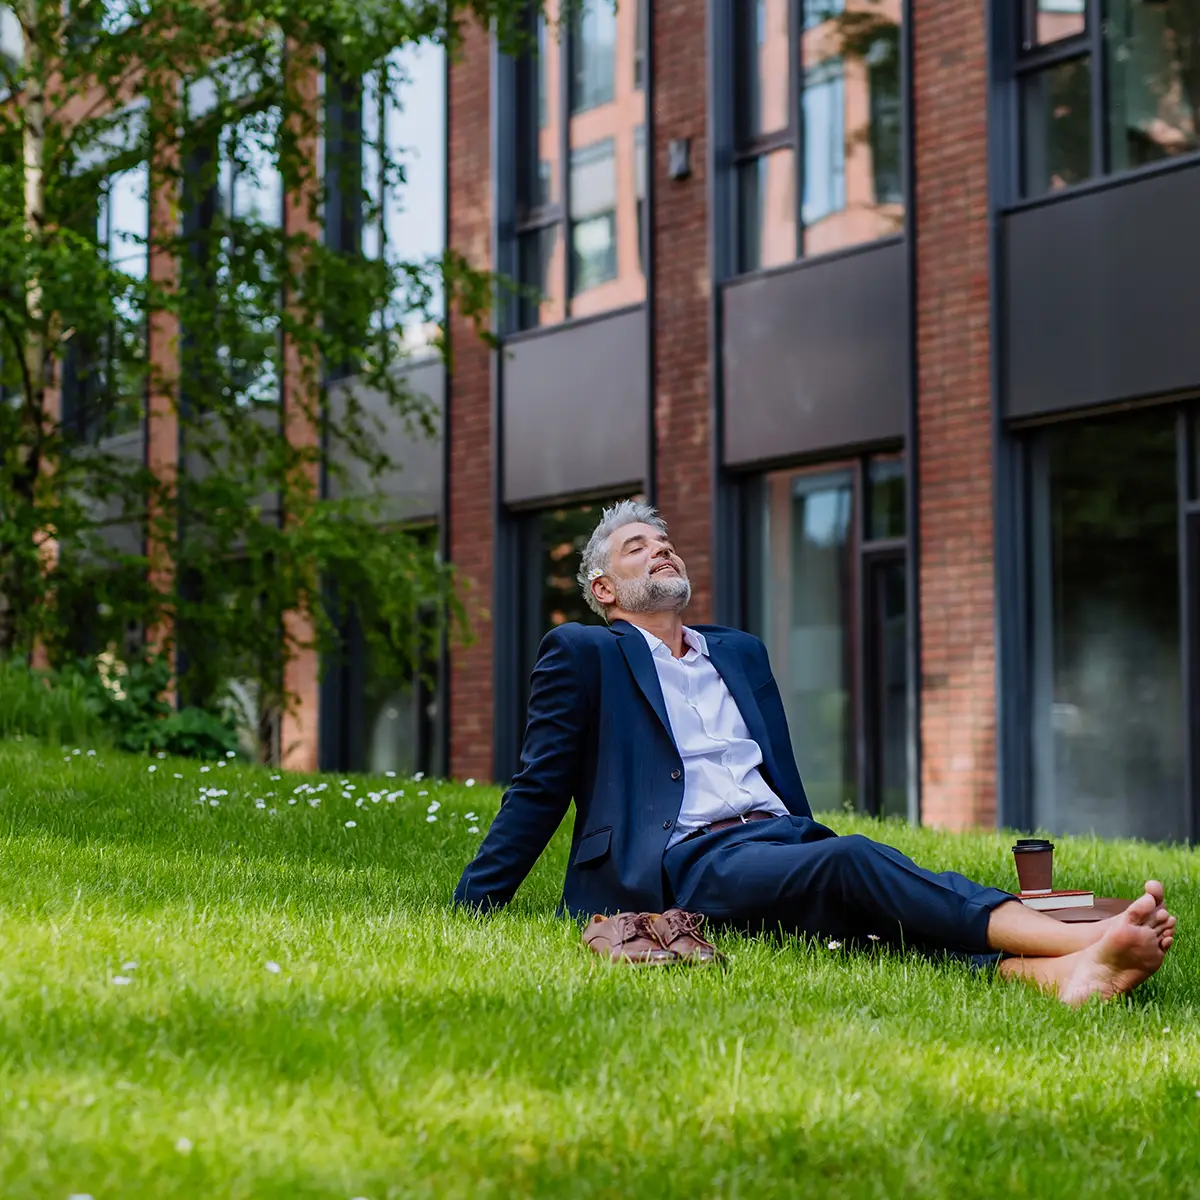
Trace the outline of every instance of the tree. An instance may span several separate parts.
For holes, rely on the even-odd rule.
[[[493,282],[452,251],[437,261],[408,262],[401,247],[368,257],[352,239],[323,238],[331,205],[342,205],[352,226],[378,218],[360,182],[364,154],[401,187],[405,168],[362,122],[363,91],[402,98],[393,50],[428,40],[454,48],[468,18],[488,23],[510,43],[524,26],[525,0],[211,0],[23,0],[2,12],[10,56],[0,68],[0,324],[0,656],[28,656],[40,645],[57,661],[79,652],[81,627],[91,633],[91,649],[118,646],[131,625],[176,659],[181,692],[197,704],[212,704],[231,677],[252,678],[264,713],[277,715],[288,702],[287,666],[303,648],[335,649],[342,605],[351,598],[374,651],[398,671],[410,671],[421,654],[410,631],[439,629],[414,617],[425,609],[460,615],[451,574],[427,539],[403,528],[382,530],[376,498],[330,499],[321,479],[353,466],[373,480],[392,467],[356,390],[335,408],[327,402],[329,377],[350,372],[387,401],[393,419],[427,426],[432,417],[400,372],[413,321],[434,321],[440,296],[479,323],[488,309]],[[148,233],[121,228],[120,207],[136,195],[149,207]],[[146,422],[150,457],[130,456],[112,436]]]

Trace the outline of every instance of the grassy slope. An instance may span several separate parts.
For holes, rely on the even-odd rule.
[[[359,1197],[460,1196],[936,1196],[1196,1194],[1200,1177],[1200,1051],[1195,943],[1197,859],[1193,852],[1059,839],[1060,880],[1127,895],[1151,872],[1165,879],[1184,930],[1163,971],[1131,1001],[1072,1013],[1028,989],[908,957],[726,939],[730,971],[642,973],[605,968],[580,948],[576,928],[551,917],[566,850],[565,829],[511,911],[485,922],[448,912],[445,901],[480,835],[468,833],[472,805],[484,830],[500,799],[492,789],[393,781],[406,795],[357,808],[332,781],[319,807],[286,803],[297,780],[269,781],[267,772],[124,760],[0,743],[0,1192],[4,1197],[129,1196]],[[1013,886],[1005,836],[954,837],[838,817],[835,828],[881,833],[924,862]],[[216,807],[195,800],[200,783],[229,792]]]

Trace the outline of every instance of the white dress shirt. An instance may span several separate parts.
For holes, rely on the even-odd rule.
[[[758,809],[786,816],[788,810],[770,788],[759,769],[763,761],[762,749],[750,736],[749,729],[726,684],[710,660],[705,637],[686,626],[683,631],[685,654],[677,660],[660,638],[638,627],[650,648],[665,701],[672,733],[684,767],[684,794],[680,812],[667,847],[673,846],[697,828]]]

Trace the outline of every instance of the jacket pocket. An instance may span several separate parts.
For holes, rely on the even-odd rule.
[[[581,867],[594,865],[607,856],[610,848],[612,826],[606,826],[589,833],[580,840],[577,849],[574,862],[574,867]]]

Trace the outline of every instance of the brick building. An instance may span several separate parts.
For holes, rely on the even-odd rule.
[[[1200,40],[1196,11],[1172,0],[1040,0],[974,5],[931,0],[621,0],[615,15],[593,3],[567,39],[541,29],[538,55],[513,61],[479,33],[449,69],[448,229],[453,244],[545,297],[500,306],[495,353],[457,329],[448,386],[444,537],[486,611],[474,646],[450,653],[445,746],[451,773],[506,779],[517,766],[526,682],[540,635],[553,621],[588,618],[570,583],[578,548],[602,500],[641,493],[661,505],[695,581],[694,618],[748,627],[771,649],[806,786],[819,806],[846,804],[943,825],[997,824],[1183,839],[1196,829],[1194,688],[1196,428],[1189,400],[1200,388],[1200,354],[1189,317],[1200,255],[1199,95],[1188,65]]]
[[[572,582],[579,549],[605,501],[640,494],[661,506],[694,580],[692,617],[754,630],[770,647],[805,783],[816,807],[849,806],[944,825],[996,824],[1165,839],[1194,837],[1197,819],[1197,586],[1200,582],[1200,347],[1192,317],[1200,260],[1200,92],[1195,69],[1200,17],[1189,0],[647,0],[588,0],[567,32],[543,21],[515,58],[476,28],[451,63],[433,46],[405,56],[407,101],[376,116],[411,162],[406,186],[389,206],[390,236],[414,256],[449,246],[523,286],[500,292],[493,349],[452,312],[450,365],[424,353],[425,330],[412,330],[411,384],[433,399],[444,419],[435,443],[389,429],[389,448],[405,467],[388,485],[394,518],[428,524],[465,579],[476,639],[446,651],[434,688],[378,677],[361,646],[317,686],[315,664],[301,664],[303,756],[329,769],[417,769],[504,780],[516,769],[528,677],[541,635],[554,622],[591,619]]]

